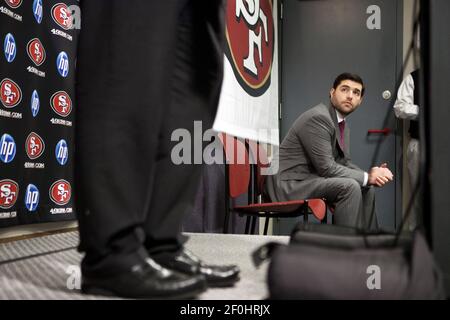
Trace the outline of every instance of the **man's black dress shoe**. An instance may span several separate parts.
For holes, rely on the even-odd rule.
[[[208,286],[213,287],[222,287],[231,286],[239,280],[239,276],[240,270],[238,266],[234,265],[225,265],[221,266],[204,264],[200,259],[186,249],[183,249],[176,253],[165,253],[159,254],[153,257],[159,264],[166,268],[180,272],[189,275],[203,275],[206,279]]]
[[[128,298],[149,299],[179,299],[192,298],[206,290],[207,287],[205,277],[201,275],[190,275],[174,272],[162,267],[153,260],[149,258],[144,262],[134,266],[130,271],[111,277],[87,277],[83,275],[81,289],[83,293],[97,295],[116,296]]]

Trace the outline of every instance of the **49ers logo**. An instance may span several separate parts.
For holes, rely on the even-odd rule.
[[[0,208],[3,209],[7,209],[11,208],[15,204],[18,197],[19,188],[18,184],[14,181],[9,179],[3,179],[5,180],[0,180]]]
[[[8,5],[9,6],[14,9],[19,7],[22,3],[22,0],[5,0]]]
[[[44,151],[45,147],[44,141],[43,140],[39,135],[34,132],[31,132],[27,137],[25,146],[28,157],[32,160],[36,159],[42,155]]]
[[[71,112],[72,108],[72,102],[70,96],[64,91],[58,91],[51,96],[50,102],[52,109],[59,115],[63,117],[67,117]]]
[[[274,28],[272,0],[228,0],[227,8],[226,27],[226,34],[228,45],[226,52],[227,57],[231,64],[236,77],[243,89],[249,94],[256,97],[262,95],[270,85],[270,77],[273,59],[274,41]]]
[[[70,201],[71,197],[71,186],[69,182],[63,179],[60,179],[52,184],[49,191],[49,195],[52,201],[58,205],[65,205]]]
[[[38,38],[33,38],[35,39],[30,40],[27,45],[27,51],[28,55],[33,62],[34,62],[36,66],[40,66],[45,60],[46,56],[46,53],[44,48],[41,42]]]
[[[51,12],[52,17],[55,22],[62,28],[66,30],[68,30],[72,28],[72,16],[71,11],[66,4],[62,3],[58,3],[53,6]]]
[[[3,105],[7,108],[12,108],[19,104],[22,98],[22,93],[20,88],[15,82],[8,78],[6,78],[1,81],[0,86],[0,98]]]

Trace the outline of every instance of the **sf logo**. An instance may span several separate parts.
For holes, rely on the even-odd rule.
[[[69,194],[69,192],[66,188],[66,187],[65,183],[62,183],[57,186],[57,194],[60,198],[60,201],[63,202],[66,200]]]
[[[40,60],[42,59],[42,55],[40,45],[39,43],[35,43],[34,46],[34,54],[36,58],[36,60]]]
[[[62,112],[62,113],[66,113],[69,106],[67,102],[67,97],[62,95],[58,99],[58,104]]]
[[[244,5],[244,0],[236,0],[236,18],[238,19],[243,18],[249,26],[248,45],[249,50],[248,52],[248,56],[243,63],[246,70],[250,72],[255,76],[258,76],[258,71],[256,66],[253,52],[257,49],[258,62],[262,65],[263,60],[261,44],[263,40],[267,45],[269,42],[267,25],[267,17],[264,12],[260,7],[260,0],[245,0],[247,6]],[[261,20],[261,24],[257,23]]]
[[[0,194],[0,201],[5,205],[9,205],[11,202],[12,204],[13,199],[15,199],[16,195],[16,193],[7,188],[4,188]]]
[[[36,155],[40,152],[41,146],[40,141],[35,137],[31,137],[30,139],[29,150],[30,148],[30,153],[32,156]]]
[[[4,89],[3,94],[5,98],[5,102],[8,104],[13,102],[14,101],[15,101],[18,96],[17,92],[12,91],[12,85],[8,83],[7,82],[4,86]]]
[[[249,94],[254,97],[261,96],[267,90],[270,85],[270,79],[274,49],[275,37],[273,11],[273,4],[271,0],[227,0],[226,30],[227,46],[225,53],[233,69],[236,79],[243,89]]]

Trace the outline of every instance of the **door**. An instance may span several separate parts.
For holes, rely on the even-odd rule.
[[[284,0],[282,22],[282,72],[281,139],[283,139],[292,124],[301,113],[321,102],[329,104],[329,91],[336,76],[343,72],[352,72],[360,75],[365,83],[366,89],[364,99],[360,107],[346,119],[351,131],[350,146],[352,161],[364,170],[369,170],[377,144],[382,141],[376,165],[386,161],[396,177],[395,181],[382,188],[376,190],[376,203],[379,222],[382,228],[393,230],[399,222],[395,212],[401,210],[399,191],[400,180],[396,154],[400,147],[401,131],[396,128],[396,121],[392,111],[385,126],[385,118],[390,108],[391,99],[395,99],[395,82],[401,61],[401,43],[402,7],[400,1],[385,0],[300,1],[296,0]],[[296,221],[286,219],[277,221],[279,226],[274,229],[275,233],[288,234]],[[389,128],[391,134],[369,133],[369,130],[381,130]]]

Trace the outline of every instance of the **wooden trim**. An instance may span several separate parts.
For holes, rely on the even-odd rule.
[[[0,244],[2,244],[16,241],[23,240],[40,237],[46,236],[63,233],[78,231],[78,227],[74,227],[70,228],[61,229],[46,231],[33,233],[31,234],[16,236],[0,239]]]

